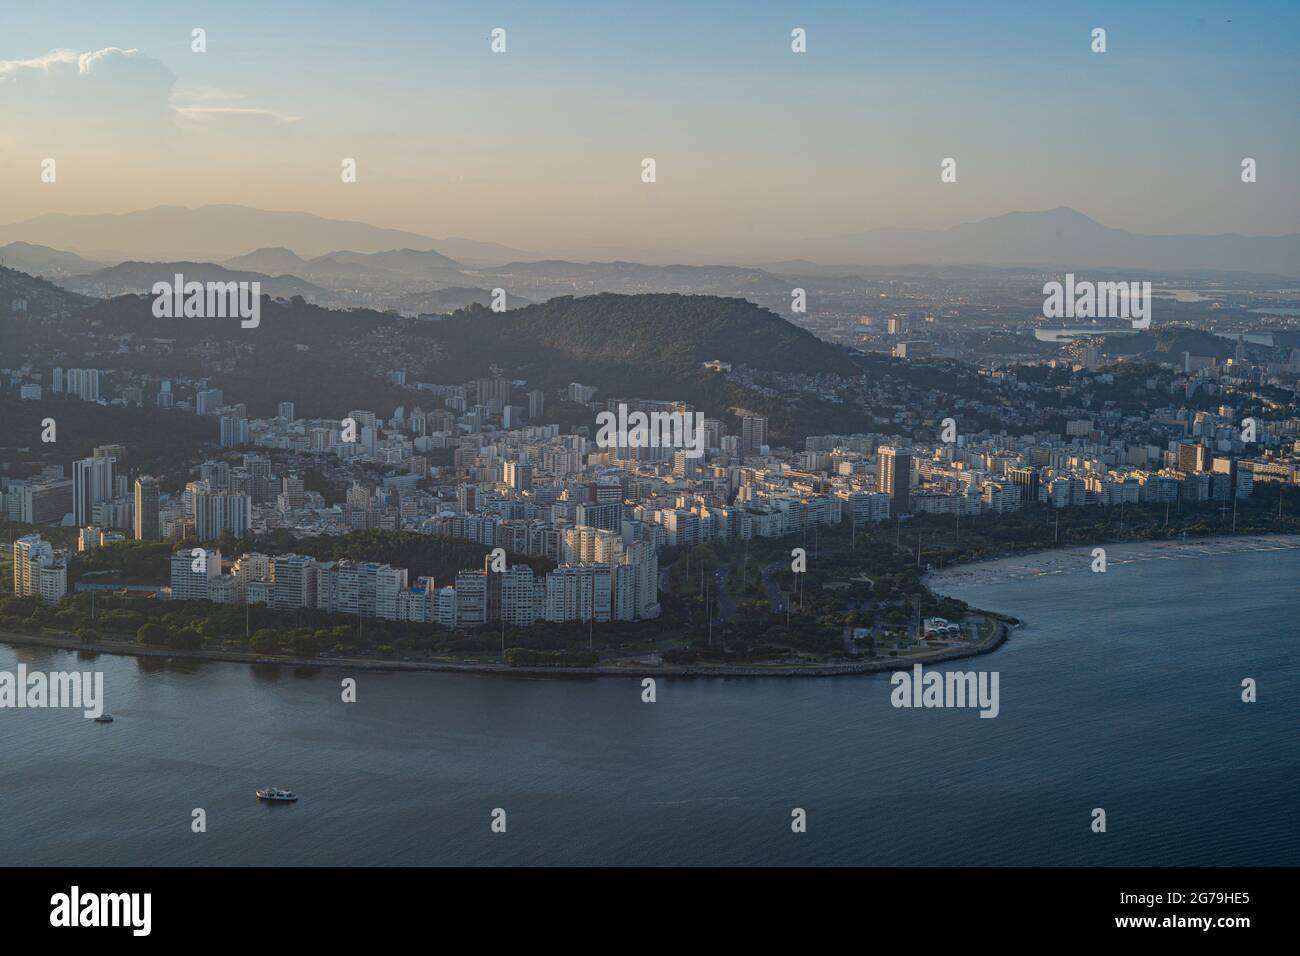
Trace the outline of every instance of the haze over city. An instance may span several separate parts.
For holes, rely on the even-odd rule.
[[[616,9],[602,3],[452,5],[412,24],[406,7],[380,7],[360,16],[353,3],[172,5],[72,2],[56,20],[32,5],[5,4],[0,42],[0,217],[6,224],[49,212],[80,214],[223,203],[308,212],[443,238],[462,235],[548,254],[645,250],[700,241],[717,262],[747,257],[749,239],[828,237],[882,227],[943,228],[1004,213],[1070,206],[1111,227],[1137,233],[1300,233],[1300,185],[1284,163],[1300,136],[1294,102],[1300,71],[1290,40],[1300,13],[1291,3],[1259,4],[1237,15],[1223,3],[1063,4],[1026,15],[1019,5],[929,4],[812,4],[792,9],[678,2]],[[1243,155],[1258,160],[1260,181],[1244,192],[1235,172]],[[1111,41],[1104,57],[1076,39],[1103,25]],[[58,188],[40,182],[39,163],[48,156],[60,161]],[[338,165],[345,156],[358,160],[357,183],[341,185]],[[658,181],[649,189],[639,176],[643,156],[657,159]],[[940,186],[939,162],[956,158],[958,182]],[[790,33],[806,29],[808,53],[791,55]],[[492,29],[506,29],[506,54],[489,51]],[[191,52],[191,30],[207,30],[207,51]]]

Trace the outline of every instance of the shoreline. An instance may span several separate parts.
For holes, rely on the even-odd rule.
[[[649,676],[688,678],[746,677],[829,677],[910,669],[915,663],[932,664],[982,655],[999,648],[1007,639],[1011,626],[999,620],[992,636],[980,642],[960,647],[948,647],[928,653],[801,667],[786,665],[598,665],[587,667],[514,667],[503,664],[462,664],[434,661],[391,661],[363,658],[296,658],[245,652],[154,648],[123,641],[102,641],[87,645],[74,637],[61,637],[0,632],[0,643],[16,647],[29,646],[129,657],[192,660],[222,663],[408,672],[441,672],[538,678],[617,677],[640,679]]]
[[[827,677],[890,672],[918,664],[936,664],[989,654],[1003,645],[1021,622],[996,612],[981,611],[997,624],[992,635],[983,641],[959,647],[945,647],[932,652],[819,665],[757,664],[735,665],[598,664],[591,666],[512,666],[494,663],[458,663],[447,661],[401,661],[370,658],[304,658],[222,650],[179,650],[138,645],[131,641],[101,641],[89,645],[70,635],[26,634],[0,631],[0,643],[16,647],[33,646],[116,656],[293,667],[412,672],[434,672],[558,679],[608,677],[640,679],[649,676],[688,678],[750,677]],[[935,594],[945,595],[945,587],[996,584],[1029,577],[1090,572],[1093,546],[1075,545],[1064,548],[1031,550],[966,562],[926,573],[923,580]],[[1254,534],[1129,542],[1105,545],[1108,564],[1120,565],[1149,560],[1171,560],[1252,552],[1300,549],[1300,534]]]

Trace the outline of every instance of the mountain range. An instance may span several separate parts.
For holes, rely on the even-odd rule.
[[[651,265],[730,263],[751,266],[797,259],[798,272],[811,272],[833,264],[836,269],[910,265],[1024,267],[1072,270],[1108,268],[1147,271],[1217,270],[1300,276],[1300,233],[1281,236],[1203,235],[1146,235],[1108,227],[1069,207],[1006,214],[940,230],[882,228],[834,236],[803,238],[759,238],[722,242],[685,239],[657,247],[610,247],[591,244],[532,253],[494,243],[455,238],[445,239],[298,212],[261,210],[237,205],[210,205],[191,209],[169,205],[122,214],[77,215],[49,214],[0,227],[0,247],[13,242],[47,246],[94,261],[183,260],[220,262],[272,275],[295,263],[285,253],[307,262],[328,256],[336,261],[319,263],[340,278],[351,263],[337,260],[339,249],[354,253],[435,252],[447,261],[428,260],[424,265],[452,271],[475,270],[550,259],[630,260]],[[301,279],[316,280],[290,268]]]
[[[186,261],[148,262],[128,261],[87,274],[59,279],[58,284],[64,288],[86,295],[104,298],[127,294],[150,294],[154,284],[159,281],[172,282],[174,275],[181,274],[186,282],[259,282],[262,294],[278,298],[300,297],[326,305],[336,299],[328,290],[292,275],[272,276],[256,272],[231,270],[211,263]]]
[[[446,287],[472,285],[472,278],[461,270],[458,262],[436,251],[406,248],[367,253],[350,250],[339,250],[305,260],[286,247],[260,248],[226,261],[224,266],[234,269],[245,269],[269,275],[294,276],[324,287],[340,291],[361,288],[392,293],[417,292]]]
[[[22,241],[15,241],[0,247],[0,265],[32,275],[53,278],[82,275],[104,268],[107,263],[88,260],[74,253]]]
[[[1016,212],[940,230],[880,229],[831,238],[804,241],[802,257],[818,261],[847,261],[872,264],[982,265],[1069,268],[1107,268],[1160,271],[1211,270],[1300,275],[1300,234],[1274,237],[1232,235],[1144,235],[1107,227],[1066,206],[1039,212]]]
[[[46,214],[21,222],[0,226],[0,244],[18,240],[68,250],[85,257],[111,261],[138,260],[182,260],[218,262],[249,252],[256,246],[282,246],[294,249],[300,256],[315,257],[343,248],[364,253],[396,248],[433,249],[433,239],[401,230],[385,229],[358,222],[325,218],[307,213],[262,210],[238,205],[207,205],[192,209],[178,206],[161,206],[129,213],[84,215]]]

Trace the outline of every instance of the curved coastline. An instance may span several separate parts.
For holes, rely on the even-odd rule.
[[[222,650],[180,650],[142,646],[130,641],[103,641],[84,643],[71,635],[0,633],[0,643],[125,656],[293,667],[412,672],[425,671],[552,679],[614,677],[639,679],[649,676],[688,678],[748,677],[831,677],[894,671],[917,663],[934,664],[987,654],[999,648],[1021,622],[997,612],[982,611],[996,623],[993,634],[985,640],[960,647],[946,647],[932,652],[819,665],[670,665],[641,662],[587,666],[513,666],[491,663],[458,663],[447,661],[401,661],[366,658],[303,658]],[[1066,548],[1025,551],[960,564],[928,573],[924,580],[937,593],[943,593],[944,584],[974,584],[1083,571],[1091,567],[1092,547],[1072,546]],[[1300,549],[1300,535],[1281,534],[1168,539],[1106,544],[1108,563],[1121,565],[1135,561],[1226,555],[1243,552]]]

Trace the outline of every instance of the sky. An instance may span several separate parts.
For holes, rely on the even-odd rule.
[[[1107,225],[1142,233],[1300,233],[1300,183],[1295,174],[1300,135],[1300,2],[846,2],[388,2],[106,2],[0,0],[0,223],[51,213],[121,212],[161,205],[240,204],[359,220],[436,237],[460,236],[529,248],[593,241],[637,245],[677,239],[832,236],[882,227],[941,228],[1011,211],[1070,206]],[[1256,159],[1258,182],[1241,184],[1242,158]],[[940,182],[940,162],[956,159],[957,182]],[[807,53],[790,50],[794,28],[806,30]],[[656,183],[642,183],[642,159],[656,160]],[[1106,29],[1106,53],[1090,50],[1095,27]],[[489,49],[493,29],[505,29],[506,53]],[[344,158],[357,160],[357,181],[341,181]],[[206,30],[206,53],[191,50],[195,28]],[[40,179],[46,158],[56,160],[56,182]]]

